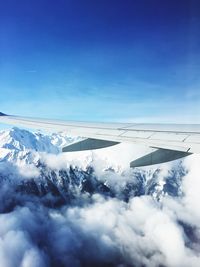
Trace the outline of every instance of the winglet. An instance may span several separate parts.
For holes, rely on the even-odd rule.
[[[9,116],[7,114],[0,112],[0,116]]]

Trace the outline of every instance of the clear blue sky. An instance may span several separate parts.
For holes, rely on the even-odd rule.
[[[7,113],[30,116],[76,120],[111,121],[175,121],[200,122],[200,1],[188,0],[162,0],[53,0],[8,0],[0,2],[0,111]]]

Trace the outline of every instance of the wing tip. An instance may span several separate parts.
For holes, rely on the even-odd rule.
[[[9,116],[7,114],[0,112],[0,116]]]

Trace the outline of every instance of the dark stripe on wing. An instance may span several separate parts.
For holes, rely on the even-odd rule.
[[[0,116],[9,116],[7,114],[0,112]]]

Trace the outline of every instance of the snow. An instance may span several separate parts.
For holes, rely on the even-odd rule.
[[[36,152],[43,152],[53,154],[58,154],[61,150],[62,147],[75,141],[72,137],[67,137],[63,134],[56,134],[48,135],[38,132],[34,133],[14,127],[10,130],[5,130],[0,132],[0,159],[1,161],[5,160],[16,161],[19,159],[22,159],[30,153],[34,154]]]

